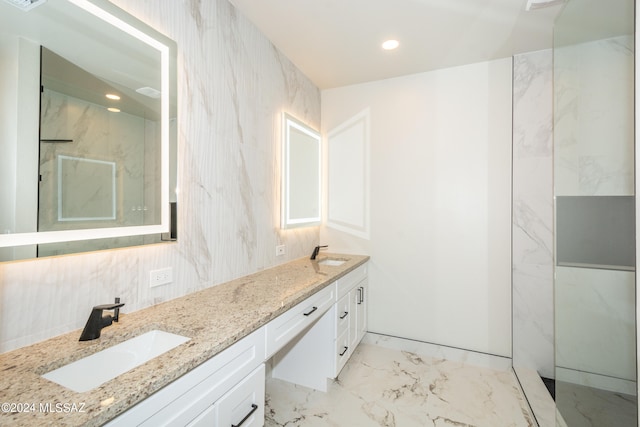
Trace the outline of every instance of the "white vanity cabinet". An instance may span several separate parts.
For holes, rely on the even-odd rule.
[[[188,424],[187,427],[209,427],[213,426],[236,427],[258,427],[263,426],[264,422],[265,369],[264,364],[261,364],[256,370],[249,375],[206,410],[195,419]]]
[[[267,357],[273,354],[272,365],[272,377],[321,391],[327,392],[329,379],[337,376],[366,332],[366,310],[367,264],[363,264],[339,279],[298,306],[296,311],[292,309],[267,325]],[[316,313],[326,312],[313,319],[300,323],[300,313],[308,312],[314,307],[318,307]],[[270,335],[288,338],[276,340],[285,345],[273,347],[278,351],[274,354],[270,352],[271,342]],[[270,333],[271,330],[282,331],[279,333]],[[295,328],[284,326],[296,324]]]
[[[228,427],[241,421],[251,412],[242,426],[262,426],[264,421],[264,395],[265,373],[264,365],[265,343],[265,328],[262,327],[168,385],[108,423],[109,427],[120,426],[126,427],[137,426],[153,427],[166,426],[185,426],[224,425]],[[231,420],[229,424],[220,424],[215,420]]]
[[[124,426],[143,426],[147,427],[170,426],[202,427],[207,426],[234,427],[263,426],[265,410],[265,361],[271,360],[271,376],[319,390],[327,391],[329,379],[337,376],[366,331],[367,264],[365,263],[314,294],[252,333],[200,365],[106,424],[111,427]]]
[[[336,281],[336,292],[338,299],[335,312],[335,329],[334,354],[335,360],[333,374],[333,378],[337,377],[356,347],[362,339],[366,331],[367,325],[366,303],[367,289],[367,265],[365,264]]]

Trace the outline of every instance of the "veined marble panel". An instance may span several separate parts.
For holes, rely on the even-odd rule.
[[[310,254],[319,237],[318,227],[290,230],[279,230],[281,114],[285,110],[318,129],[320,120],[320,92],[270,41],[227,1],[115,0],[115,4],[175,40],[178,46],[178,242],[94,253],[0,264],[0,353],[82,327],[94,305],[107,303],[120,296],[125,305],[123,313],[143,308]],[[149,289],[149,270],[173,266],[173,284]],[[286,244],[286,255],[276,258],[275,245]]]
[[[554,53],[555,81],[555,123],[554,127],[556,195],[634,195],[634,126],[633,109],[634,96],[629,87],[633,84],[634,70],[633,37],[624,36],[557,48]]]
[[[524,367],[538,372],[547,377],[554,377],[553,258],[553,207],[552,82],[552,50],[547,50],[514,56],[513,139],[513,232],[512,236],[513,354],[513,367]]]
[[[563,308],[556,311],[556,366],[631,381],[636,380],[635,313],[635,272],[582,268],[556,267],[556,306]]]
[[[497,371],[439,359],[433,359],[409,352],[390,349],[368,344],[360,344],[336,381],[331,383],[327,394],[273,379],[267,381],[267,405],[265,425],[270,427],[295,425],[314,426],[399,426],[403,427],[446,426],[536,426],[512,371]]]
[[[536,370],[540,375],[550,378],[554,378],[554,314],[553,265],[540,265],[514,264],[513,273],[513,330],[514,336],[513,365]]]

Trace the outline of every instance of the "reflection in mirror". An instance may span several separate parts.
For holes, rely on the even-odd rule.
[[[26,11],[0,1],[0,90],[7,95],[0,102],[0,142],[3,155],[0,161],[0,261],[79,252],[175,240],[175,225],[170,220],[176,217],[176,116],[175,43],[105,0],[50,0]]]
[[[286,228],[316,225],[320,223],[321,189],[321,139],[319,133],[293,117],[285,113],[283,117],[283,178],[281,227]]]

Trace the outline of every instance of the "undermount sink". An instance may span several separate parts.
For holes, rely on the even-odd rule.
[[[345,263],[348,260],[342,259],[327,258],[318,262],[318,264],[322,265],[331,266],[339,266]]]
[[[153,330],[118,344],[69,364],[43,375],[47,379],[77,392],[86,392],[176,347],[181,344],[190,340],[190,338],[158,330]]]

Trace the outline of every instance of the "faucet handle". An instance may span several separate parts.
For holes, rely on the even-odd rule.
[[[321,248],[326,248],[329,246],[327,245],[319,245],[315,247],[312,254],[310,258],[311,260],[315,260]]]
[[[117,321],[119,313],[118,309],[126,304],[117,302],[113,304],[106,304],[94,306],[79,340],[84,341],[96,339],[100,337],[102,328],[111,325],[113,320]],[[102,316],[103,310],[114,310],[114,316]]]
[[[121,307],[125,305],[124,303],[113,303],[111,304],[106,304],[95,306],[92,308],[95,310],[113,310]]]
[[[119,320],[119,308],[125,305],[124,303],[120,303],[120,298],[116,298],[115,303],[111,304],[105,304],[97,306],[94,307],[94,310],[114,310],[114,315],[112,316],[112,320],[116,322],[120,321]]]

